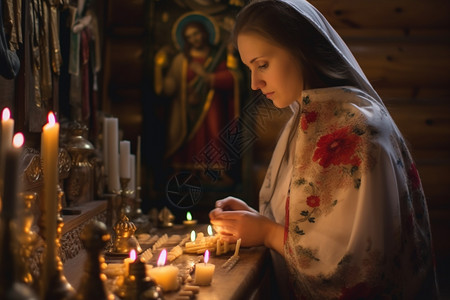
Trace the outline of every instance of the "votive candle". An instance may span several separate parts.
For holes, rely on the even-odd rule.
[[[196,264],[195,269],[195,283],[198,285],[209,285],[211,284],[213,275],[215,270],[215,265],[210,263],[208,263],[209,259],[209,252],[207,249],[204,254],[204,263],[200,263]]]
[[[179,284],[178,281],[178,276],[179,270],[176,266],[170,265],[165,266],[166,259],[167,255],[167,250],[163,249],[158,259],[157,265],[158,266],[148,270],[148,273],[151,279],[152,279],[162,288],[164,292],[171,291],[178,289]]]

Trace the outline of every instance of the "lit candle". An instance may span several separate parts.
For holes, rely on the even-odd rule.
[[[132,263],[136,260],[137,256],[136,251],[137,250],[133,249],[131,251],[130,249],[129,257],[124,259],[124,272],[125,276],[128,276],[129,274],[129,269],[130,263]]]
[[[165,266],[166,259],[167,255],[167,250],[163,249],[158,259],[157,267],[148,270],[148,273],[151,279],[152,279],[162,288],[164,292],[171,291],[178,289],[179,284],[178,281],[178,277],[179,269],[175,266],[171,265]]]
[[[120,192],[119,169],[119,153],[118,148],[119,150],[118,133],[118,118],[107,118],[107,126],[108,152],[107,157],[108,155],[108,192]]]
[[[15,206],[17,194],[18,170],[18,162],[20,158],[21,153],[21,149],[24,142],[24,138],[22,133],[17,133],[13,139],[13,147],[6,150],[5,155],[5,165],[4,169],[8,175],[4,177],[4,194],[3,203],[2,214],[7,217],[13,218],[16,210]]]
[[[12,138],[13,138],[14,126],[14,121],[10,116],[10,111],[8,108],[4,108],[2,112],[2,130],[1,145],[3,153],[8,149],[11,148]]]
[[[209,252],[207,249],[204,254],[204,263],[200,263],[196,264],[195,269],[195,283],[198,285],[210,285],[212,280],[213,275],[215,270],[215,265],[210,263],[208,263],[209,259]]]
[[[191,213],[188,211],[186,215],[186,220],[183,221],[183,224],[187,226],[191,226],[197,224],[197,220],[193,220],[192,217]]]
[[[130,169],[130,142],[128,141],[120,141],[120,178],[126,178],[130,179],[131,178]]]
[[[213,232],[212,227],[211,225],[208,225],[207,230],[207,232],[209,236],[213,236]]]
[[[43,126],[43,130],[41,136],[41,153],[43,177],[44,182],[43,193],[43,200],[45,209],[44,213],[45,227],[45,238],[47,245],[46,252],[47,272],[51,270],[55,270],[55,246],[57,217],[57,195],[58,173],[58,162],[59,140],[59,123],[56,122],[54,114],[51,111],[48,115],[48,123]]]

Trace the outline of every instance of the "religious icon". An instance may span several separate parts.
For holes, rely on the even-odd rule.
[[[229,4],[216,2],[202,7],[196,6],[196,10],[180,10],[177,18],[174,8],[162,8],[155,14],[160,21],[170,28],[170,41],[166,40],[155,52],[153,59],[153,71],[154,91],[157,96],[168,99],[166,141],[164,156],[171,168],[176,172],[192,172],[201,178],[219,184],[233,184],[236,178],[232,172],[240,168],[240,153],[231,153],[224,137],[229,136],[230,126],[233,126],[232,130],[236,130],[235,124],[239,116],[241,97],[240,91],[242,76],[236,52],[229,39],[233,20]],[[187,0],[186,5],[196,4]]]

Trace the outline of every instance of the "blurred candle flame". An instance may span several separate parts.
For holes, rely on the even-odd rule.
[[[192,216],[190,212],[188,211],[186,215],[186,219],[189,221],[193,220],[192,219]]]
[[[24,143],[24,136],[23,134],[19,132],[20,133],[16,133],[13,138],[13,146],[16,148],[21,148]]]
[[[3,109],[2,116],[2,120],[4,120],[5,121],[10,119],[10,114],[11,116],[9,108],[8,109],[7,107]]]
[[[210,256],[209,250],[206,250],[204,254],[204,261],[205,265],[209,260],[209,256]]]
[[[212,227],[213,226],[209,225],[208,224],[207,231],[210,237],[211,236],[213,235]]]
[[[136,250],[134,249],[132,249],[129,254],[129,258],[130,257],[132,261],[135,261],[137,257]]]
[[[165,265],[166,261],[167,254],[167,250],[165,249],[163,249],[160,254],[157,262],[157,266],[160,267]]]
[[[192,231],[191,232],[191,241],[194,242],[196,238],[196,234],[194,230]]]
[[[48,122],[50,126],[52,126],[56,123],[56,119],[54,114],[52,113],[54,112],[49,112],[48,117]]]

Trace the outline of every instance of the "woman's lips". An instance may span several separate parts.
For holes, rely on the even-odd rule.
[[[273,96],[274,92],[268,92],[270,93],[266,93],[264,94],[266,98],[271,98]]]

